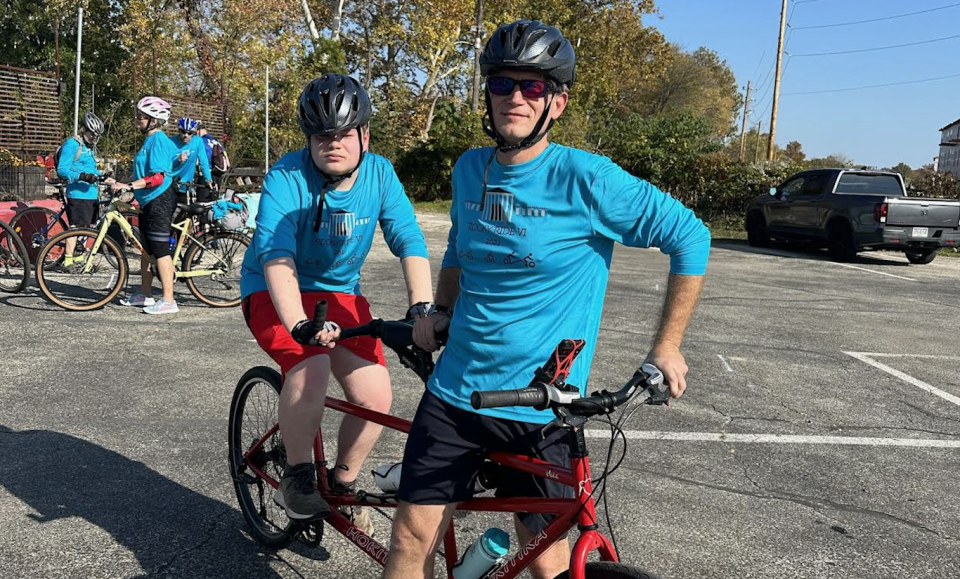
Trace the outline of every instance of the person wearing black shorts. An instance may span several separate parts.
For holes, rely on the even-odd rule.
[[[66,140],[60,148],[56,170],[58,177],[66,183],[65,191],[66,195],[65,203],[68,222],[71,228],[86,228],[92,225],[97,216],[98,189],[97,184],[100,177],[95,158],[95,147],[104,132],[104,124],[93,112],[86,112],[83,118],[80,133]],[[72,237],[67,239],[62,265],[68,268],[73,265],[76,240]]]

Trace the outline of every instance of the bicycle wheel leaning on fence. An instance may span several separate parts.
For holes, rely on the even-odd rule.
[[[11,226],[0,220],[0,291],[9,292],[20,292],[28,285],[30,272],[30,262],[27,250],[23,242]]]
[[[42,248],[50,238],[68,229],[67,223],[63,217],[65,211],[62,207],[59,212],[55,212],[48,208],[37,206],[29,206],[17,212],[11,220],[10,225],[17,233],[27,250],[31,263],[38,264],[37,257]],[[59,262],[63,256],[62,247],[60,251],[48,252],[42,266],[48,268]]]

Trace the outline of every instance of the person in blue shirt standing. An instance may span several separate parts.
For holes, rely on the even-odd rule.
[[[191,118],[186,117],[178,119],[178,140],[170,140],[179,151],[173,163],[173,176],[179,182],[178,189],[181,202],[201,202],[200,198],[186,199],[186,190],[194,184],[198,164],[203,177],[206,183],[210,183],[212,179],[208,157],[203,139],[196,138],[199,122]]]
[[[83,117],[80,135],[76,135],[66,140],[61,147],[56,170],[58,177],[66,182],[66,211],[70,228],[89,228],[97,217],[98,183],[100,175],[95,158],[95,147],[105,130],[104,122],[92,112],[86,112]],[[72,237],[67,239],[62,267],[68,268],[73,265],[76,240]]]
[[[213,181],[204,183],[197,183],[197,201],[202,203],[206,200],[214,201],[219,192],[223,176],[229,168],[229,159],[222,143],[206,130],[202,120],[197,119],[197,135],[203,139]]]
[[[164,314],[175,313],[179,310],[173,292],[174,268],[171,256],[170,237],[172,217],[176,208],[176,193],[173,187],[173,164],[177,151],[173,143],[162,131],[163,125],[169,120],[171,105],[158,97],[148,96],[141,99],[136,106],[135,118],[139,131],[147,137],[134,159],[133,172],[135,180],[131,183],[111,182],[115,192],[132,189],[140,208],[139,226],[144,243],[145,254],[141,258],[141,282],[140,291],[121,301],[122,305],[142,307],[145,314]],[[156,268],[162,284],[162,298],[158,302],[151,297],[153,276],[148,255],[156,258]]]
[[[563,429],[543,429],[554,417],[552,412],[516,407],[474,411],[469,401],[472,391],[524,388],[562,339],[583,339],[587,344],[571,368],[567,382],[586,390],[615,242],[634,247],[657,247],[670,256],[670,273],[660,326],[646,360],[660,368],[674,398],[684,393],[687,365],[679,347],[701,291],[710,247],[710,233],[691,211],[652,185],[627,173],[607,158],[548,142],[549,129],[565,110],[575,78],[575,49],[556,27],[522,19],[494,30],[480,58],[481,73],[486,77],[486,130],[497,146],[464,152],[454,167],[450,233],[436,292],[435,311],[415,324],[414,339],[424,349],[436,351],[435,333],[449,328],[449,338],[416,413],[406,446],[389,559],[383,576],[394,579],[432,578],[434,556],[458,502],[469,499],[486,451],[516,452],[565,466],[571,463]],[[557,482],[506,469],[496,491],[499,497],[572,497],[573,489]],[[568,569],[570,546],[561,541],[544,552],[529,568],[536,579],[552,578]],[[521,512],[514,522],[519,541],[524,545],[545,528],[551,517]]]
[[[242,309],[248,325],[261,348],[277,362],[284,376],[278,409],[280,429],[285,444],[287,463],[275,500],[293,520],[308,520],[328,516],[331,511],[316,489],[312,444],[321,422],[326,391],[331,374],[336,377],[348,401],[379,412],[388,412],[393,398],[381,342],[369,337],[349,340],[333,348],[340,326],[352,327],[371,321],[369,306],[360,289],[361,270],[379,224],[388,247],[400,259],[409,301],[408,317],[423,317],[432,305],[431,276],[425,241],[405,192],[389,160],[368,152],[371,105],[367,91],[352,77],[330,73],[311,81],[302,91],[297,104],[298,122],[307,142],[305,148],[287,154],[272,166],[264,180],[252,243],[245,256],[241,276]],[[329,476],[333,492],[352,493],[357,476],[382,427],[354,416],[345,415],[338,434],[338,456]],[[373,531],[368,510],[347,507],[343,513],[368,534]],[[312,319],[317,302],[327,301],[327,324],[318,328]]]

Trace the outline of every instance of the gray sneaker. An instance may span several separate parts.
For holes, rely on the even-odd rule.
[[[147,314],[155,315],[170,314],[177,313],[179,310],[177,303],[174,301],[169,302],[163,299],[159,299],[155,304],[144,307],[142,311]]]
[[[280,486],[274,495],[274,502],[283,508],[289,518],[297,520],[310,520],[326,518],[331,514],[330,506],[321,496],[317,488],[315,476],[315,466],[311,463],[303,463],[294,466],[286,465]]]
[[[138,292],[127,298],[121,299],[120,304],[124,306],[133,306],[137,307],[152,306],[156,303],[155,299]]]

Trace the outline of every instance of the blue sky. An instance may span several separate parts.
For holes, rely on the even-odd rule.
[[[958,4],[958,0],[788,0],[789,27],[785,63],[775,141],[781,146],[792,140],[800,141],[808,157],[821,157],[841,152],[860,164],[885,167],[902,161],[915,168],[930,162],[938,152],[939,128],[960,118],[960,37],[900,48],[826,56],[801,56],[814,53],[848,51],[911,43],[960,35],[960,5],[917,15],[856,25],[811,29],[799,28],[888,17]],[[762,120],[765,133],[770,122],[773,68],[777,45],[781,0],[656,0],[662,18],[648,17],[645,22],[659,29],[667,39],[691,51],[703,45],[717,52],[733,69],[743,92],[749,78],[760,90],[752,95],[751,125]],[[818,94],[792,94],[917,80],[950,75],[955,78],[913,84]]]

